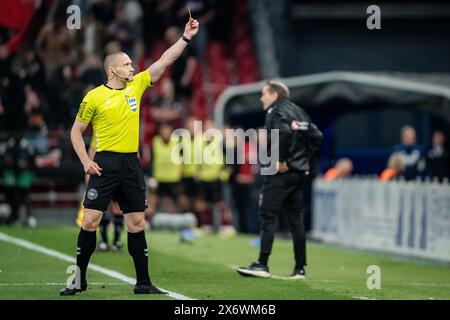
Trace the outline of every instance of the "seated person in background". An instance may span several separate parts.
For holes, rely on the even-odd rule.
[[[350,176],[353,170],[353,164],[351,160],[347,158],[341,158],[336,162],[335,166],[331,168],[325,173],[324,178],[325,180],[330,181],[340,178],[345,178]]]
[[[176,128],[180,128],[183,124],[182,117],[183,106],[181,102],[176,97],[174,84],[170,78],[166,78],[161,82],[162,90],[162,94],[155,99],[152,104],[152,114],[154,121],[158,124],[165,123],[169,123]]]
[[[439,181],[442,182],[444,178],[450,178],[450,156],[448,152],[445,147],[445,143],[446,137],[444,132],[438,130],[433,133],[432,140],[432,148],[428,151],[427,156],[427,167],[428,173],[431,178],[438,178]]]
[[[403,174],[406,180],[413,180],[423,175],[425,167],[425,164],[422,147],[416,143],[416,131],[414,127],[408,125],[401,127],[401,142],[393,147],[392,153],[399,153],[402,155],[405,165],[405,169]]]
[[[381,181],[390,181],[396,178],[397,178],[404,172],[405,168],[405,163],[404,163],[402,155],[397,153],[393,153],[389,158],[387,168],[383,170],[379,177],[380,182]]]

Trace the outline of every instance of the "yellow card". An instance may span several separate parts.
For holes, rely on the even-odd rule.
[[[191,13],[189,5],[187,8],[188,8],[189,16],[190,21],[192,18]]]

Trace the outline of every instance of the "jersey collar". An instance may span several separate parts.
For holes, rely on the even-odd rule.
[[[109,89],[112,90],[121,90],[125,89],[126,86],[125,86],[122,88],[113,88],[109,86],[105,83],[103,85]]]

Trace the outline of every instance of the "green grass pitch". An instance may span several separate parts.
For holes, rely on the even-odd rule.
[[[351,250],[312,242],[308,242],[307,281],[296,281],[280,279],[290,274],[294,265],[291,241],[277,239],[269,263],[271,273],[279,278],[261,279],[241,276],[233,270],[233,266],[246,266],[258,256],[258,247],[251,244],[255,236],[240,236],[226,240],[213,235],[200,237],[189,243],[180,243],[178,233],[149,231],[147,235],[150,254],[150,272],[153,282],[159,287],[195,299],[222,299],[245,300],[278,299],[287,300],[312,299],[450,299],[450,268],[448,264],[396,257],[391,255]],[[77,299],[173,299],[166,296],[133,295],[132,285],[93,270],[88,271],[89,290],[73,297],[59,297],[58,292],[63,287],[67,277],[66,270],[71,263],[0,240],[0,299],[54,299],[58,300]],[[78,229],[74,227],[37,228],[33,229],[0,227],[0,232],[32,242],[74,257]],[[134,269],[125,245],[121,252],[95,252],[90,262],[134,278]],[[381,271],[381,289],[367,289],[367,280],[369,276],[366,271],[369,265],[378,265]]]

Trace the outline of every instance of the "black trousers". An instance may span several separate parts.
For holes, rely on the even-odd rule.
[[[301,172],[285,172],[270,176],[266,176],[264,182],[261,196],[262,196],[259,215],[261,224],[261,245],[260,249],[262,254],[270,255],[272,248],[277,219],[282,213],[284,209],[288,219],[289,228],[293,239],[296,267],[302,267],[306,265],[306,241],[302,210],[302,195],[307,182],[307,176]]]

